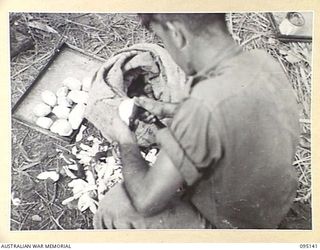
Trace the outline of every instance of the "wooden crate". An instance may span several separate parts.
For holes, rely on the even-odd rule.
[[[44,129],[35,124],[37,117],[33,114],[33,108],[39,103],[41,103],[41,93],[45,90],[49,90],[55,93],[62,85],[63,80],[68,77],[74,77],[80,80],[87,76],[88,76],[98,69],[105,60],[99,57],[90,54],[78,48],[64,42],[62,45],[58,47],[49,61],[30,86],[13,107],[12,112],[12,118],[21,123],[29,127],[56,139],[65,141],[71,143],[78,132],[78,130],[74,130],[72,134],[68,137],[59,135],[51,132],[50,130]],[[85,118],[82,123],[86,123]]]

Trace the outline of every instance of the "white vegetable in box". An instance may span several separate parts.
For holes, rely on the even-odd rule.
[[[63,80],[63,85],[67,87],[71,90],[80,90],[82,85],[81,81],[73,77],[67,77],[67,78]]]
[[[38,104],[34,107],[33,112],[36,116],[41,117],[48,115],[51,111],[51,107],[48,105],[44,103],[40,103]]]
[[[52,119],[51,119],[47,117],[40,117],[36,120],[36,124],[41,127],[47,129],[49,129],[53,123]]]
[[[84,91],[77,90],[74,90],[70,91],[67,97],[71,99],[73,102],[78,103],[82,103],[86,104],[88,100],[88,93]]]
[[[52,113],[56,115],[58,118],[67,119],[69,115],[70,111],[70,108],[60,105],[58,105],[53,108]]]
[[[72,101],[71,99],[65,96],[59,96],[57,101],[58,105],[59,105],[67,107],[71,107],[73,102]]]
[[[91,77],[85,77],[84,79],[83,77],[82,84],[82,90],[88,92],[91,88],[92,83],[91,79],[92,81]]]
[[[84,116],[86,105],[82,104],[77,104],[70,113],[68,119],[72,127],[72,129],[78,129],[84,117]]]
[[[59,119],[55,121],[50,128],[50,131],[54,133],[56,133],[62,136],[70,136],[73,131],[71,125],[68,121],[69,120],[63,119]]]
[[[57,90],[56,95],[58,98],[61,97],[66,97],[69,91],[69,88],[65,86],[61,87]]]
[[[42,101],[50,106],[55,106],[57,102],[57,98],[55,94],[52,91],[46,90],[41,93],[41,95]]]

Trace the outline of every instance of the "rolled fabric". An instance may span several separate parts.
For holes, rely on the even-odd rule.
[[[137,44],[127,48],[119,50],[116,54],[105,62],[101,69],[105,69],[103,75],[106,83],[95,81],[89,92],[88,104],[85,114],[86,119],[94,124],[99,122],[99,115],[107,116],[107,120],[112,120],[113,116],[117,114],[117,110],[120,103],[126,98],[139,95],[144,88],[145,84],[151,85],[152,98],[156,100],[167,102],[179,102],[186,97],[185,85],[186,81],[186,75],[173,60],[166,50],[157,44]],[[146,124],[141,121],[134,131],[137,137],[138,144],[143,147],[147,147],[156,142],[155,135],[157,128],[154,124]],[[110,126],[111,123],[105,122],[105,127]],[[97,113],[97,109],[102,110]]]

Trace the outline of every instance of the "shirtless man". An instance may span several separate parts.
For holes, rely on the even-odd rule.
[[[296,173],[292,163],[299,137],[298,108],[293,91],[286,77],[278,63],[264,51],[256,51],[244,52],[233,40],[228,31],[225,20],[225,14],[202,14],[139,14],[142,23],[157,34],[174,60],[194,80],[187,87],[190,95],[177,105],[160,102],[145,98],[137,98],[136,103],[149,111],[152,115],[174,117],[171,126],[159,130],[156,136],[161,149],[155,164],[150,168],[141,156],[135,136],[117,116],[113,122],[114,130],[104,131],[103,127],[98,128],[119,143],[123,166],[124,182],[111,189],[100,202],[99,209],[94,218],[95,229],[134,228],[276,228],[287,213],[295,197],[297,186]],[[95,81],[104,81],[98,77]],[[149,115],[149,122],[154,118]]]

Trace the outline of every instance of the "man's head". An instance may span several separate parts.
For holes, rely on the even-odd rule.
[[[227,36],[229,36],[229,34],[225,19],[225,13],[199,13],[195,14],[181,13],[169,13],[157,14],[159,13],[150,14],[144,13],[146,14],[138,14],[142,23],[145,27],[154,31],[162,40],[166,48],[179,66],[188,74],[196,73],[193,65],[193,56],[196,50],[203,45],[203,46],[207,46],[208,43],[215,39]]]

